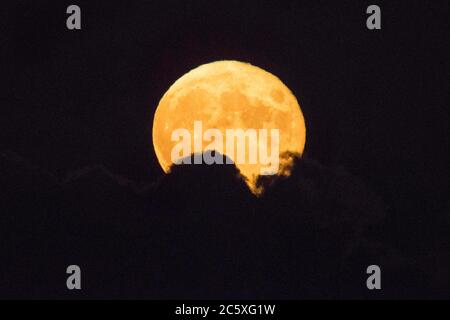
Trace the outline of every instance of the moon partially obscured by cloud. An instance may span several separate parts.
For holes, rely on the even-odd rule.
[[[225,134],[225,129],[256,129],[279,130],[279,154],[290,153],[301,155],[304,149],[306,138],[305,121],[296,97],[282,81],[271,73],[250,64],[236,61],[218,61],[202,65],[190,71],[177,80],[167,91],[160,101],[154,116],[153,127],[153,142],[158,160],[164,171],[168,172],[172,164],[171,151],[175,143],[171,139],[172,132],[178,128],[186,128],[191,134],[194,140],[198,139],[203,140],[201,136],[194,136],[194,121],[202,121],[203,127],[203,132],[211,128],[218,129]],[[262,167],[261,163],[252,164],[248,163],[236,163],[237,167],[245,178],[252,192],[257,193],[256,182]],[[280,159],[279,174],[284,173],[290,159]],[[270,154],[270,142],[266,144],[258,143],[258,148],[269,148],[265,150]],[[202,141],[202,152],[209,143]]]

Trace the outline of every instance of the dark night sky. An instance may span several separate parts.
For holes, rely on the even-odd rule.
[[[2,30],[2,48],[8,58],[3,59],[6,95],[2,97],[2,149],[11,149],[50,171],[63,176],[69,171],[93,164],[103,164],[112,171],[139,180],[151,181],[161,174],[151,143],[151,126],[155,107],[166,89],[185,72],[203,63],[221,59],[233,59],[250,62],[275,74],[294,92],[300,102],[307,124],[306,156],[328,166],[342,166],[364,180],[393,206],[405,212],[415,210],[417,216],[443,211],[446,199],[448,135],[446,85],[443,71],[448,65],[443,34],[445,2],[408,1],[378,2],[382,10],[382,30],[370,31],[365,28],[367,1],[292,1],[288,2],[216,1],[75,1],[82,9],[82,31],[68,31],[65,26],[67,1],[12,1],[3,5]]]
[[[448,297],[450,255],[448,249],[449,198],[448,193],[448,80],[444,78],[448,65],[445,1],[375,1],[382,9],[382,30],[370,31],[366,28],[366,9],[373,1],[128,1],[40,1],[3,2],[0,14],[2,88],[0,126],[0,297],[73,298],[125,297],[152,298],[359,298]],[[307,138],[304,159],[297,159],[290,179],[262,181],[273,186],[259,198],[252,196],[232,166],[179,166],[163,177],[151,141],[153,114],[160,98],[174,81],[198,65],[221,59],[232,59],[249,62],[278,76],[296,94],[306,120]],[[66,291],[66,267],[74,262],[83,267],[83,291]],[[367,290],[365,269],[375,262],[383,269],[383,291]],[[83,30],[69,31],[66,27],[66,9],[71,3],[81,6]]]

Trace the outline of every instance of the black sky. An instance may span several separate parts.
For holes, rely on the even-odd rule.
[[[76,1],[82,11],[82,31],[68,31],[65,26],[67,1],[11,1],[2,8],[2,49],[6,54],[3,71],[5,94],[2,99],[2,149],[13,150],[59,176],[88,165],[101,164],[113,171],[136,180],[152,181],[161,175],[151,143],[151,127],[154,110],[161,96],[173,82],[187,71],[203,63],[221,59],[233,59],[250,62],[275,74],[295,93],[302,107],[307,126],[306,156],[328,166],[342,166],[365,181],[402,215],[410,215],[416,219],[447,209],[448,136],[447,83],[443,71],[448,67],[444,23],[446,2],[404,1],[377,2],[382,10],[382,30],[370,31],[365,28],[367,1],[290,1],[286,2],[220,1]]]
[[[380,263],[384,269],[385,297],[448,297],[448,188],[448,67],[446,16],[447,1],[376,1],[382,11],[382,30],[369,31],[366,27],[368,1],[39,1],[3,2],[0,20],[1,48],[0,187],[1,210],[0,219],[0,296],[35,297],[254,298],[379,297],[366,289],[364,270],[368,263]],[[164,179],[152,147],[151,134],[153,115],[160,98],[175,80],[196,66],[223,58],[250,62],[278,76],[297,96],[306,120],[307,136],[304,160],[298,160],[292,178],[280,181],[259,200],[248,192],[233,167],[179,167]],[[65,290],[65,267],[75,261],[83,266],[87,287],[79,296]],[[72,3],[82,7],[82,31],[66,30],[66,9]]]
[[[148,180],[161,174],[151,144],[151,128],[153,113],[161,96],[174,81],[187,71],[203,63],[221,59],[233,59],[247,61],[268,70],[281,78],[292,90],[300,102],[307,124],[306,155],[327,165],[339,165],[364,178],[387,197],[406,199],[413,209],[417,204],[439,211],[436,201],[442,197],[437,191],[444,186],[443,172],[446,168],[447,137],[446,84],[443,71],[446,61],[443,22],[445,18],[443,6],[422,1],[380,2],[382,13],[382,31],[368,31],[365,26],[366,1],[303,2],[299,1],[254,3],[250,1],[168,1],[160,2],[78,1],[82,11],[82,31],[68,31],[65,27],[67,1],[18,1],[6,4],[2,21],[4,48],[6,52],[4,75],[6,94],[2,102],[2,140],[4,148],[12,149],[51,171],[63,176],[68,171],[88,165],[100,163],[115,171],[139,180]]]

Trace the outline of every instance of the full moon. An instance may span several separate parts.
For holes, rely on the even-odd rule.
[[[265,129],[270,130],[276,128],[279,132],[279,156],[287,152],[299,155],[303,154],[306,138],[305,121],[296,97],[282,81],[274,75],[258,67],[243,62],[227,60],[214,62],[202,65],[188,72],[172,84],[160,100],[154,116],[152,133],[153,143],[157,158],[163,170],[167,173],[173,163],[171,155],[175,142],[171,139],[173,131],[179,128],[185,128],[190,132],[194,143],[199,143],[202,147],[202,151],[206,150],[207,142],[203,141],[201,136],[194,132],[194,121],[202,121],[203,131],[210,129],[218,129],[224,133],[228,129]],[[247,185],[254,194],[259,193],[256,183],[262,167],[261,163],[236,163],[234,163],[246,180]],[[289,160],[279,160],[278,174],[286,174],[285,168],[290,165]],[[271,143],[264,144],[260,141],[257,145],[259,149],[264,148],[271,149]],[[258,150],[268,152],[270,155],[270,150]]]

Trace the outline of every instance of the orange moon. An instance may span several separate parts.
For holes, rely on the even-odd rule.
[[[191,133],[193,140],[202,138],[194,134],[194,121],[203,121],[203,130],[212,129],[220,129],[223,133],[227,129],[279,129],[279,154],[289,152],[301,155],[304,149],[306,138],[306,131],[304,118],[297,99],[289,89],[281,80],[274,75],[256,66],[238,61],[227,60],[214,62],[202,65],[188,72],[172,84],[160,100],[154,116],[152,133],[153,143],[157,158],[163,170],[167,173],[173,163],[171,159],[171,152],[175,143],[171,139],[171,135],[174,130],[180,128],[185,128]],[[237,168],[246,179],[247,184],[252,192],[257,194],[256,181],[261,171],[261,164],[236,163]],[[279,174],[289,163],[283,162],[280,158]],[[270,143],[266,145],[258,144],[258,148],[270,148]],[[209,143],[201,142],[203,152]]]

